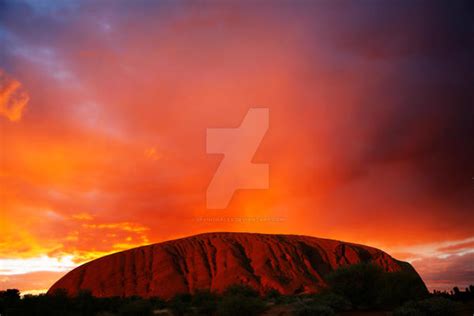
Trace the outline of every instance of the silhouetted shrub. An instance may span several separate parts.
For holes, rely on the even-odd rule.
[[[168,303],[175,316],[182,316],[189,312],[192,306],[191,304],[192,300],[192,296],[188,294],[179,294],[175,296],[168,302]]]
[[[346,298],[351,302],[354,307],[363,308],[393,308],[400,305],[409,300],[416,300],[426,298],[428,294],[426,287],[418,276],[414,273],[402,271],[398,272],[384,272],[380,267],[373,264],[362,263],[343,267],[336,270],[327,275],[329,290]]]
[[[294,313],[298,316],[332,316],[337,314],[335,312],[331,307],[313,302],[309,304],[305,303],[303,303],[299,304],[295,309]]]
[[[82,312],[82,314],[87,315],[93,314],[94,311],[97,306],[97,301],[92,295],[91,291],[89,290],[80,290],[76,297],[75,296],[74,302],[77,310]]]
[[[195,313],[198,315],[212,315],[216,313],[219,296],[216,294],[209,291],[198,291],[192,295],[192,304],[195,309]]]
[[[166,302],[162,299],[158,297],[152,297],[148,299],[152,305],[154,309],[162,309],[166,307],[167,306]]]
[[[66,289],[62,288],[57,288],[50,294],[49,295],[55,298],[66,299],[68,297],[68,293]]]
[[[282,296],[280,292],[279,291],[275,289],[270,289],[272,290],[267,291],[265,295],[265,299],[273,300],[277,300]]]
[[[263,301],[257,296],[253,297],[247,296],[240,294],[226,294],[218,304],[217,315],[222,316],[253,316],[260,315],[265,309],[265,305]]]
[[[18,302],[20,299],[20,293],[18,289],[6,289],[8,290],[4,290],[0,291],[0,299],[3,301],[8,303],[13,302]]]
[[[449,299],[438,297],[435,297],[427,299],[418,302],[418,306],[419,306],[421,311],[426,312],[427,315],[440,316],[444,315],[442,316],[456,315],[459,308],[459,304]]]
[[[5,314],[8,309],[11,313],[13,309],[17,308],[20,302],[20,293],[18,289],[6,289],[8,290],[0,291],[0,314]]]
[[[327,275],[327,281],[331,290],[336,293],[345,297],[355,306],[365,308],[372,307],[377,300],[379,292],[378,286],[383,272],[380,267],[372,264],[357,264],[340,268]]]
[[[395,309],[393,313],[392,312],[392,316],[426,316],[425,313],[421,312],[416,306],[413,306],[409,304],[406,304],[402,306]]]
[[[241,285],[232,285],[223,292],[222,297],[217,306],[217,315],[226,316],[236,316],[241,315],[252,316],[261,314],[265,309],[265,302],[260,298],[259,293],[249,286]]]
[[[379,282],[376,287],[377,293],[377,300],[376,305],[380,307],[389,308],[393,308],[399,306],[408,301],[413,300],[419,300],[427,297],[428,293],[425,286],[416,274],[403,271],[397,272],[383,272],[379,278]]]
[[[398,308],[394,310],[393,315],[396,316],[446,316],[457,315],[460,307],[459,303],[457,303],[449,299],[441,297],[433,297],[421,301],[415,302],[416,301],[409,302]]]
[[[276,300],[277,303],[279,304],[283,304],[287,305],[288,304],[292,304],[296,302],[294,301],[298,301],[298,297],[294,295],[280,295]]]
[[[250,286],[242,285],[236,284],[238,285],[232,285],[227,288],[223,293],[224,296],[232,296],[239,295],[247,297],[254,297],[259,296],[259,293],[251,287]]]
[[[313,296],[313,298],[316,303],[330,307],[334,310],[337,311],[347,311],[352,309],[352,305],[350,301],[346,298],[338,294],[330,292],[324,292],[326,293],[317,294]]]
[[[121,306],[119,310],[119,315],[124,316],[146,316],[153,315],[153,310],[150,301],[143,299],[135,299]]]

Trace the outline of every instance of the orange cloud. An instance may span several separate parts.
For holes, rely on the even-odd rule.
[[[93,219],[93,216],[87,213],[80,213],[72,215],[72,218],[78,220],[89,221]]]
[[[145,148],[144,154],[146,158],[154,161],[158,160],[162,158],[161,154],[158,153],[156,149],[157,148],[151,147],[146,149]]]
[[[29,101],[29,96],[22,86],[22,84],[18,81],[9,77],[4,71],[0,69],[0,115],[5,116],[9,121],[15,122],[20,120],[25,109]]]
[[[116,229],[125,231],[136,232],[142,232],[147,230],[150,229],[144,226],[126,222],[123,223],[119,223],[101,224],[83,224],[83,227],[97,229]]]

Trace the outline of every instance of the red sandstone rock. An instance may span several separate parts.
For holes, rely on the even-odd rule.
[[[406,270],[416,274],[415,270],[407,263],[396,260],[381,250],[366,246],[320,238],[292,235],[273,235],[246,233],[209,233],[140,247],[102,257],[78,267],[64,276],[51,287],[49,293],[59,288],[65,288],[72,296],[82,289],[90,289],[93,295],[100,297],[117,296],[131,296],[135,295],[144,297],[157,296],[168,299],[178,293],[192,293],[199,289],[205,289],[221,291],[233,284],[246,284],[263,293],[273,288],[284,294],[293,294],[305,292],[317,292],[326,286],[325,275],[343,265],[365,262],[370,262],[378,265],[388,272]]]

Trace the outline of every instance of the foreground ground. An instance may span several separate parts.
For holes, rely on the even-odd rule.
[[[369,264],[357,264],[338,269],[326,275],[328,285],[316,294],[302,293],[291,295],[281,295],[277,290],[271,290],[261,293],[250,287],[243,285],[232,285],[222,292],[197,291],[192,294],[178,294],[167,300],[156,297],[94,297],[91,291],[83,290],[74,295],[70,295],[67,290],[59,288],[46,295],[33,296],[29,295],[21,297],[18,290],[13,289],[0,292],[0,315],[5,316],[141,316],[159,315],[164,316],[267,316],[274,315],[285,316],[289,315],[302,316],[332,316],[336,315],[355,316],[361,315],[374,316],[427,316],[474,315],[474,284],[464,290],[455,288],[449,293],[430,293],[416,275],[402,272],[385,272],[380,267]]]

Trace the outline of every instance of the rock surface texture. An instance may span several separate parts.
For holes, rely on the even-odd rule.
[[[140,247],[102,257],[80,266],[65,275],[50,288],[49,293],[59,288],[65,288],[70,295],[75,295],[80,289],[90,289],[93,295],[100,297],[137,295],[144,297],[158,296],[164,298],[169,298],[179,293],[191,293],[200,289],[205,289],[221,291],[233,284],[246,284],[263,293],[273,288],[284,294],[310,293],[317,292],[326,286],[325,277],[329,272],[342,266],[364,262],[374,263],[388,272],[405,271],[416,274],[415,270],[407,263],[396,260],[383,251],[367,246],[332,240],[296,235],[274,235],[247,233],[207,233],[185,238]]]

